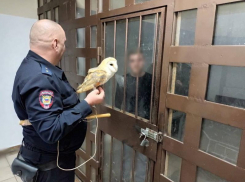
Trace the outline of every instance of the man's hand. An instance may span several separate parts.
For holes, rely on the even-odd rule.
[[[92,106],[93,105],[99,104],[103,102],[105,95],[105,94],[104,90],[100,87],[99,88],[94,90],[88,94],[86,98],[84,99],[88,104]]]

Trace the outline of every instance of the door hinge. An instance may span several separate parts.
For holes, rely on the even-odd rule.
[[[145,129],[141,128],[141,136],[139,137],[145,136],[146,138],[150,138],[157,142],[162,142],[163,138],[163,133],[161,132],[157,132],[148,128]]]

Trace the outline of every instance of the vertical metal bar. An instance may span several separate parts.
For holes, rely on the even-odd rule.
[[[157,55],[156,54],[157,46],[158,38],[157,40],[158,36],[158,25],[159,27],[158,23],[159,13],[157,13],[156,15],[156,19],[155,23],[156,21],[155,25],[156,25],[155,29],[155,33],[154,40],[155,42],[153,50],[153,56],[154,54],[152,62],[153,62],[152,78],[151,93],[150,109],[150,117],[149,119],[151,124],[152,122],[152,114],[151,110],[152,112],[153,100],[154,90],[155,74],[155,65],[156,60],[155,60]]]
[[[103,49],[104,49],[103,51],[104,55],[103,53],[103,59],[105,59],[105,53],[106,55],[105,51],[106,37],[106,23],[104,23],[104,30],[103,35],[104,33],[103,38],[104,36]]]
[[[139,80],[139,75],[137,75],[136,80],[136,97],[135,112],[135,116],[137,119],[138,115],[138,92],[139,88],[138,90]],[[139,33],[138,48],[138,52],[140,49],[141,38],[141,34],[142,20],[142,16],[140,16],[140,18],[139,22],[140,20],[139,24],[140,22],[139,27]]]
[[[115,90],[116,86],[115,83],[116,79],[115,81],[115,76],[114,74],[112,81],[112,109],[114,109],[115,103]],[[113,56],[115,59],[116,55],[116,19],[114,22],[114,39],[113,54],[114,52]]]
[[[124,87],[123,102],[123,108],[122,106],[123,110],[123,113],[125,113],[126,109],[126,83],[127,67],[127,50],[128,34],[128,17],[126,20],[126,26],[125,41],[125,57],[124,72]]]
[[[103,170],[104,166],[104,146],[105,148],[104,143],[104,139],[105,135],[102,131],[101,140],[102,138],[101,149],[101,153],[100,160],[101,158],[101,163],[100,167],[101,167],[100,169],[101,173],[100,178],[101,182],[103,179],[104,172],[103,174],[103,172],[104,168]]]
[[[124,173],[123,167],[123,163],[124,149],[124,145],[121,141],[122,148],[121,146],[121,161],[120,170],[121,168],[120,172],[121,170],[120,177],[120,181],[118,182],[122,182],[123,178],[122,180],[123,176],[123,171]]]

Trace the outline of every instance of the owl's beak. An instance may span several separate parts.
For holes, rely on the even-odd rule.
[[[113,66],[115,70],[116,73],[118,70],[118,66],[119,65],[115,64]]]

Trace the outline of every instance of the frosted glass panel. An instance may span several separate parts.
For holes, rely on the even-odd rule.
[[[124,148],[123,159],[124,163],[123,164],[123,172],[122,179],[123,177],[123,182],[131,182],[132,176],[132,166],[134,151],[133,149],[125,144],[124,143]]]
[[[97,181],[96,178],[96,169],[92,167],[91,168],[91,182],[96,182]]]
[[[86,138],[85,138],[83,143],[81,147],[79,148],[86,152]]]
[[[147,177],[147,172],[148,158],[144,155],[138,152],[136,152],[135,157],[135,163],[134,180],[136,182],[141,182],[145,181],[145,180]]]
[[[120,8],[125,7],[125,0],[110,0],[110,9],[113,10],[111,9],[116,9]]]
[[[84,57],[78,57],[77,60],[77,74],[81,76],[86,76],[86,61]]]
[[[84,174],[86,177],[86,165],[84,165],[80,167],[77,169]],[[86,161],[79,156],[77,156],[78,158],[78,165],[80,165]]]
[[[196,182],[229,182],[225,180],[205,170],[199,167],[198,166],[197,173],[197,178]]]
[[[179,95],[188,96],[189,90],[189,86],[191,70],[191,64],[185,63],[173,63],[172,72],[172,80],[171,93],[177,94]]]
[[[236,3],[233,3],[221,5],[220,4],[217,8],[216,24],[215,28],[214,41],[214,45],[245,45],[245,26],[244,22],[245,16],[245,2],[240,2]]]
[[[46,19],[52,20],[51,19],[51,11],[47,11],[46,14]]]
[[[231,163],[236,164],[237,162],[238,155],[239,151],[241,138],[242,134],[242,130],[228,125],[223,124],[213,121],[205,119],[204,118],[202,125],[202,131],[200,145],[200,149],[206,152],[215,156]]]
[[[177,140],[182,141],[183,141],[184,135],[185,122],[186,118],[186,114],[182,112],[174,110],[169,110],[169,124],[168,129],[169,127],[168,135]]]
[[[141,3],[146,2],[151,0],[135,0],[136,5],[137,3]]]
[[[54,10],[54,19],[55,17],[54,21],[58,23],[59,23],[59,8],[57,6]]]
[[[44,2],[43,4],[43,0],[38,0],[39,4],[39,7],[43,6]]]
[[[76,0],[76,18],[80,18],[85,17],[85,0]]]
[[[103,139],[104,146],[103,147],[103,181],[108,182],[110,178],[109,173],[110,175],[110,159],[111,161],[110,156],[111,144],[112,140],[111,142],[111,136],[107,134],[104,134]]]
[[[113,151],[112,158],[112,165],[111,178],[111,182],[120,182],[121,170],[120,166],[121,166],[122,150],[122,142],[121,142],[118,140],[114,138],[113,139],[113,148],[112,153]]]
[[[106,22],[105,39],[105,57],[114,57],[114,26],[114,22],[108,22],[107,24]],[[106,95],[105,99],[105,103],[110,106],[112,105],[112,80],[114,79],[110,79],[105,85],[104,87]]]
[[[86,97],[86,92],[84,92],[79,94],[78,93],[80,101],[84,100]]]
[[[195,38],[196,20],[197,15],[197,11],[196,9],[194,10],[190,10],[179,12],[177,13],[176,28],[175,46],[182,45],[194,45]]]
[[[96,48],[97,46],[97,26],[91,26],[91,46],[89,47],[93,48]]]
[[[85,28],[80,28],[78,29],[77,30],[77,48],[85,48]]]
[[[179,157],[175,155],[168,152],[166,154],[165,167],[166,171],[165,172],[165,176],[172,180],[174,182],[179,182],[180,180],[180,175],[182,159]]]
[[[218,103],[232,106],[236,107],[245,108],[245,67],[220,66],[212,65],[211,67],[210,65],[210,70],[208,87],[207,96],[207,100]]]
[[[95,143],[93,142],[91,142],[91,156],[93,156],[95,152]],[[94,156],[94,159],[96,159],[96,156]]]
[[[97,6],[97,0],[90,0],[90,8],[91,10],[90,14],[93,15],[97,14],[98,9]]]

